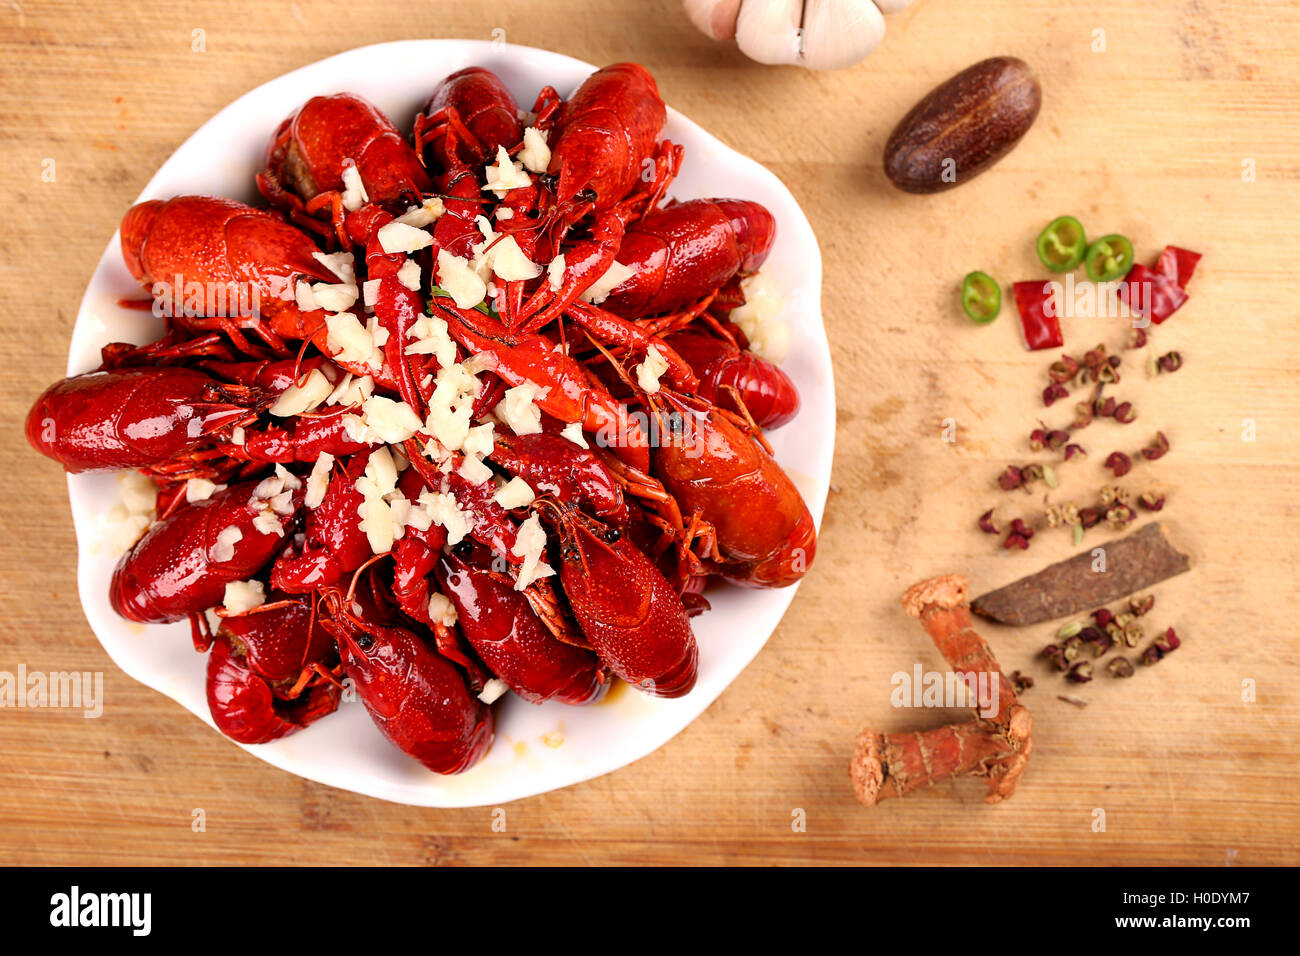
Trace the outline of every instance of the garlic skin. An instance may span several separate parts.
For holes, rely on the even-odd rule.
[[[838,69],[852,65],[866,58],[883,40],[885,23],[882,12],[898,12],[908,7],[913,0],[683,0],[684,9],[696,27],[715,40],[724,40],[734,36],[741,51],[761,63],[801,65],[811,69]]]
[[[839,69],[856,64],[871,54],[883,39],[886,27],[882,13],[872,0],[807,0],[804,6],[803,31],[804,35],[802,64],[809,68],[823,70]]]
[[[726,40],[735,37],[737,17],[740,11],[742,0],[684,0],[685,10],[692,23],[704,34],[715,40]]]

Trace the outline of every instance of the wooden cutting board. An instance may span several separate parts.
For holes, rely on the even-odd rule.
[[[1294,260],[1300,174],[1300,7],[1284,1],[922,0],[890,21],[885,45],[863,65],[833,74],[759,66],[695,33],[672,1],[465,4],[224,0],[191,4],[15,1],[0,12],[0,161],[7,193],[0,276],[7,359],[0,368],[0,669],[104,671],[106,705],[99,720],[68,711],[0,710],[0,863],[1200,863],[1297,863],[1300,821],[1294,784],[1297,755],[1297,375],[1300,341]],[[825,262],[824,310],[834,352],[839,406],[836,468],[817,562],[768,648],[702,717],[656,754],[593,782],[506,806],[502,833],[491,810],[432,811],[386,804],[292,778],[237,750],[171,702],[116,672],[82,618],[76,593],[73,534],[61,474],[27,448],[20,429],[30,401],[64,370],[67,341],[83,288],[122,213],[169,152],[213,113],[261,81],[352,46],[418,35],[508,39],[603,63],[635,58],[651,68],[670,104],[777,172],[801,201],[818,234]],[[984,628],[1005,667],[1034,674],[1035,754],[1016,798],[993,808],[969,780],[865,811],[852,799],[845,768],[854,733],[864,721],[889,730],[939,725],[959,715],[890,707],[891,674],[941,665],[928,640],[896,603],[906,585],[936,572],[964,572],[983,591],[1073,552],[1067,534],[1040,531],[1030,552],[1003,553],[974,527],[977,514],[997,503],[1005,516],[1032,512],[1038,499],[995,491],[992,477],[1026,452],[1048,355],[1025,353],[1009,307],[993,327],[973,328],[955,307],[959,277],[979,267],[1007,282],[1040,276],[1031,241],[1047,219],[1078,214],[1090,231],[1127,233],[1144,260],[1172,242],[1205,252],[1188,305],[1155,335],[1158,350],[1181,350],[1186,367],[1152,382],[1131,362],[1121,390],[1140,410],[1134,425],[1096,424],[1085,433],[1090,459],[1061,467],[1060,501],[1096,490],[1108,451],[1139,446],[1163,428],[1174,450],[1130,479],[1167,489],[1166,524],[1195,559],[1192,573],[1157,587],[1152,624],[1177,626],[1186,646],[1133,679],[1068,687],[1033,659],[1054,627]],[[1024,142],[991,173],[950,193],[925,198],[894,193],[880,173],[880,150],[893,123],[927,89],[971,62],[1007,52],[1035,65],[1045,88],[1042,115]],[[1123,341],[1117,323],[1078,319],[1066,324],[1070,350]]]

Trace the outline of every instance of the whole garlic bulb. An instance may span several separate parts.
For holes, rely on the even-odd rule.
[[[912,0],[734,0],[684,0],[684,6],[691,21],[705,34],[718,40],[734,37],[743,53],[759,62],[775,64],[797,64],[813,69],[840,69],[864,60],[879,44],[885,34],[885,22],[881,11],[894,12],[905,8]]]
[[[698,29],[714,40],[723,40],[732,38],[735,34],[737,17],[740,10],[742,0],[684,0],[684,6],[689,18]]]

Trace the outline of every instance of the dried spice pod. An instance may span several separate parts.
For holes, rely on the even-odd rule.
[[[1104,467],[1108,468],[1116,478],[1122,477],[1130,471],[1132,466],[1132,460],[1127,454],[1117,451],[1110,454],[1104,463]]]
[[[1067,354],[1063,354],[1060,360],[1053,363],[1049,367],[1048,374],[1050,381],[1054,384],[1063,384],[1073,381],[1080,369],[1080,365],[1078,361]]]
[[[1070,393],[1066,387],[1060,383],[1053,382],[1046,387],[1043,392],[1042,398],[1044,406],[1050,407],[1055,401],[1068,397]]]
[[[1129,599],[1128,605],[1132,614],[1139,617],[1148,613],[1154,607],[1155,601],[1154,595],[1147,594],[1143,595],[1135,595]]]
[[[1091,681],[1094,675],[1094,669],[1091,662],[1085,660],[1075,663],[1066,676],[1068,680],[1078,683],[1085,683]]]
[[[1140,506],[1145,510],[1153,512],[1157,512],[1163,509],[1165,502],[1165,495],[1155,492],[1146,492],[1138,496],[1137,500]]]
[[[1114,677],[1127,678],[1134,676],[1135,672],[1135,668],[1131,662],[1125,658],[1114,658],[1107,666],[1106,670]]]
[[[964,70],[931,91],[906,114],[892,132],[884,151],[884,169],[892,185],[910,193],[932,193],[949,189],[980,174],[1006,155],[1033,125],[1041,105],[1041,89],[1032,69],[1020,59],[1005,56],[986,59]]]
[[[1009,466],[999,475],[998,482],[999,487],[1008,491],[1021,487],[1024,483],[1024,477],[1021,469],[1015,466]]]
[[[975,614],[1006,624],[1019,625],[1035,624],[1084,612],[1146,589],[1166,579],[1189,570],[1190,558],[1173,547],[1160,524],[1154,521],[1133,533],[1105,546],[1105,571],[1094,570],[1094,557],[1088,550],[1004,587],[980,596],[971,603]]]

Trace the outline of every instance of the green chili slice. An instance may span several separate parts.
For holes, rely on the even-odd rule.
[[[1037,251],[1040,259],[1047,268],[1054,272],[1067,272],[1075,269],[1083,259],[1088,248],[1084,229],[1079,220],[1072,216],[1060,216],[1049,223],[1040,234],[1037,240]]]
[[[967,316],[974,322],[981,325],[991,323],[1000,312],[1002,295],[1000,286],[995,280],[984,272],[974,271],[964,277],[961,290],[962,306]]]
[[[1111,281],[1122,277],[1128,273],[1134,264],[1134,250],[1131,241],[1122,235],[1115,234],[1101,237],[1088,247],[1085,262],[1086,273],[1089,279],[1100,282]]]

